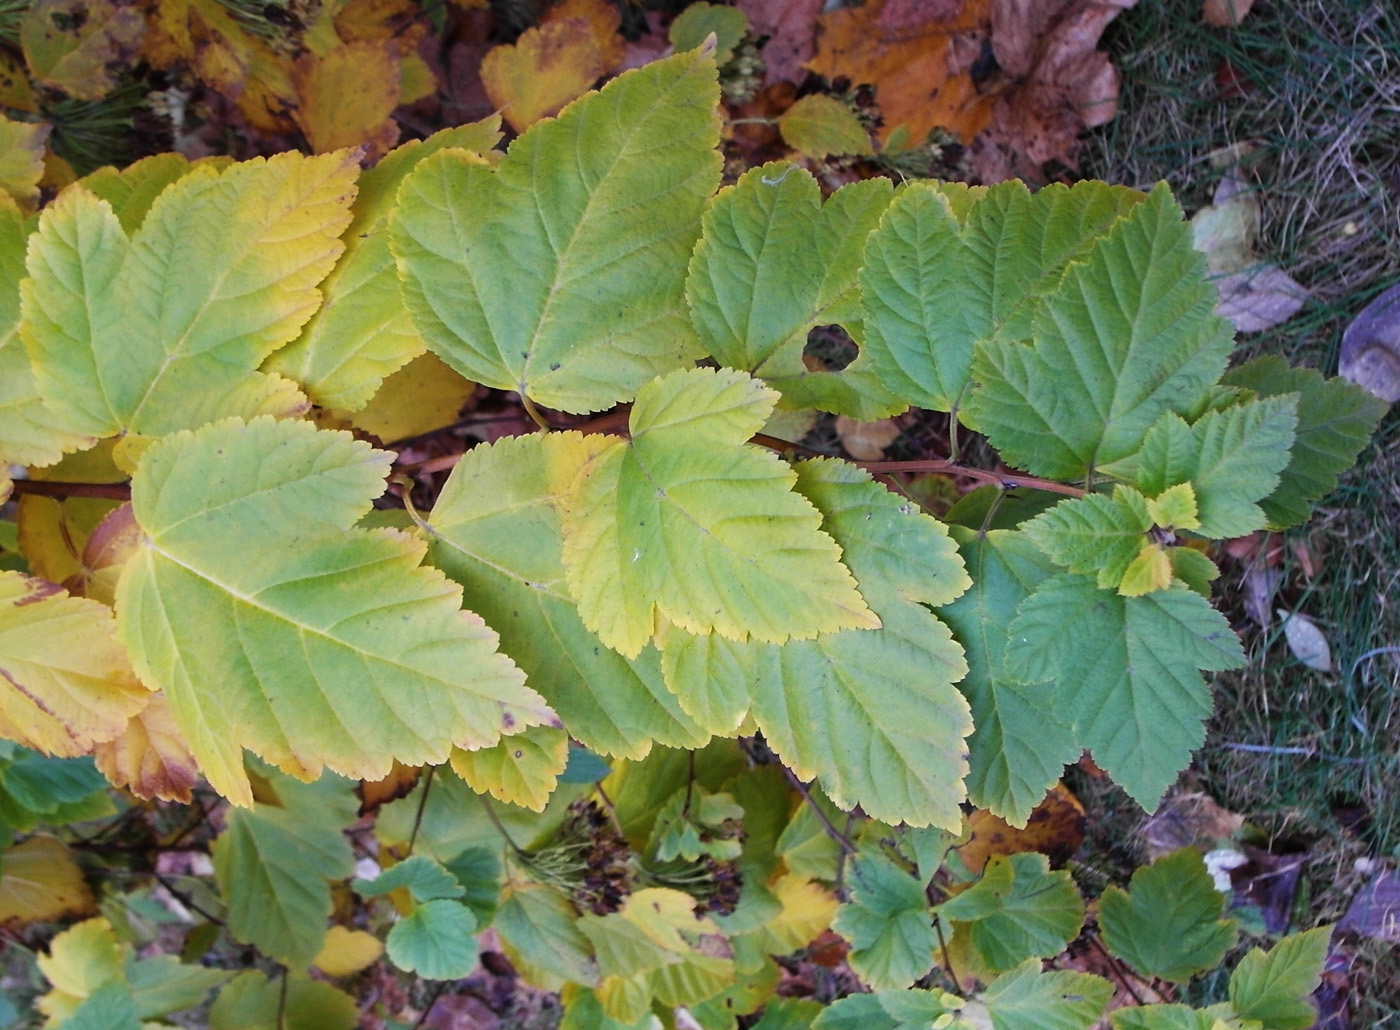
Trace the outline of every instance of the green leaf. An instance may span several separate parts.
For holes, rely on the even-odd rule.
[[[971,375],[980,385],[966,406],[967,423],[987,435],[1006,461],[1044,477],[1082,479],[1094,469],[1137,452],[1148,429],[1168,410],[1185,415],[1200,409],[1223,370],[1233,340],[1229,324],[1213,314],[1217,291],[1204,277],[1204,258],[1192,249],[1189,229],[1165,183],[1111,226],[1084,259],[1072,264],[1032,319],[1030,344],[1002,336],[979,347]]]
[[[83,921],[57,934],[50,943],[49,953],[35,956],[35,962],[52,988],[35,1001],[35,1007],[56,1024],[74,1015],[82,1004],[107,986],[117,986],[129,999],[124,976],[124,965],[131,946],[118,943],[110,923],[103,917]]]
[[[1105,944],[1111,952],[1143,975],[1182,983],[1219,964],[1238,936],[1235,920],[1222,917],[1226,899],[1216,888],[1199,852],[1187,846],[1135,871],[1127,892],[1110,885],[1100,899],[1099,922]]]
[[[841,906],[832,922],[832,928],[852,944],[849,960],[853,969],[873,988],[906,988],[930,970],[938,942],[922,883],[878,853],[862,853],[852,863],[848,882],[852,901]]]
[[[251,808],[230,810],[224,832],[214,841],[212,855],[216,878],[228,907],[228,930],[240,941],[254,944],[262,951],[295,970],[304,970],[316,957],[324,939],[333,901],[327,880],[350,876],[354,868],[354,856],[340,829],[354,818],[338,816],[331,792],[349,797],[348,785],[329,778],[305,795],[290,791],[281,799],[285,805],[258,803]],[[278,779],[286,788],[296,785]]]
[[[494,917],[501,894],[501,861],[494,852],[484,847],[471,847],[465,849],[443,864],[463,888],[465,893],[459,899],[472,910],[479,926],[488,926]]]
[[[424,159],[447,147],[482,156],[500,140],[499,116],[493,115],[479,122],[442,130],[421,141],[410,141],[390,152],[361,176],[351,222],[342,236],[346,249],[322,285],[326,300],[296,340],[273,355],[262,369],[298,381],[314,403],[330,408],[355,412],[365,406],[385,378],[426,349],[402,299],[394,257],[390,250],[388,227],[400,184]]]
[[[636,1020],[624,1023],[608,1016],[595,990],[569,983],[560,995],[565,1007],[559,1030],[663,1030],[663,1023],[649,1010]]]
[[[1326,496],[1336,486],[1338,474],[1352,466],[1387,409],[1386,404],[1365,390],[1341,378],[1325,379],[1313,369],[1291,368],[1278,356],[1263,356],[1230,371],[1221,380],[1226,385],[1250,389],[1262,398],[1298,393],[1296,436],[1288,465],[1281,474],[1277,488],[1260,503],[1272,526],[1284,528],[1306,521],[1312,511],[1312,503]]]
[[[1319,987],[1332,936],[1331,926],[1325,926],[1285,937],[1267,952],[1255,947],[1244,957],[1231,975],[1229,986],[1229,1001],[1240,1018],[1259,1020],[1265,1030],[1305,1030],[1316,1022],[1319,1014],[1308,998]]]
[[[210,991],[224,984],[234,975],[228,971],[184,964],[175,955],[158,955],[151,958],[138,960],[128,956],[125,969],[127,981],[139,1018],[146,1019],[177,1013],[203,1004]]]
[[[1088,974],[1064,971],[1042,972],[1040,959],[1031,958],[1003,976],[998,977],[980,997],[969,1005],[969,1012],[976,1005],[984,1005],[994,1030],[1087,1030],[1096,1024],[1114,993],[1114,985],[1103,978]]]
[[[1109,1015],[1113,1030],[1230,1030],[1224,1024],[1203,1010],[1196,1010],[1184,1005],[1148,1005],[1144,1006],[1132,1006],[1116,1010]]]
[[[689,632],[780,643],[845,628],[876,628],[881,624],[859,593],[834,541],[822,531],[819,511],[791,489],[797,476],[776,454],[744,443],[766,420],[777,395],[741,371],[701,369],[677,371],[642,388],[631,412],[631,442],[615,441],[582,465],[565,512],[564,561],[568,583],[584,622],[609,646],[633,658],[654,634],[660,617]]]
[[[476,920],[471,910],[457,901],[440,899],[422,902],[409,915],[395,924],[386,939],[386,953],[396,967],[430,980],[455,980],[465,977],[477,965]]]
[[[496,637],[476,616],[460,610],[460,590],[435,570],[419,567],[425,546],[391,529],[352,529],[380,491],[389,456],[341,434],[266,418],[247,424],[234,419],[160,441],[148,451],[133,481],[133,508],[144,538],[123,573],[116,593],[119,629],[143,681],[164,688],[180,728],[211,785],[241,805],[252,800],[241,760],[244,745],[293,774],[312,779],[325,767],[360,779],[386,776],[395,758],[408,765],[444,762],[452,746],[490,746],[504,733],[554,721],[554,716],[508,660],[496,653]]]
[[[1244,536],[1265,525],[1265,514],[1256,502],[1270,495],[1279,482],[1279,474],[1288,463],[1296,423],[1296,398],[1288,396],[1245,402],[1226,409],[1209,411],[1191,425],[1174,413],[1165,413],[1146,435],[1141,450],[1131,458],[1104,469],[1107,474],[1129,479],[1145,494],[1154,497],[1179,484],[1191,484],[1195,497],[1199,526],[1193,527],[1200,535],[1217,539]]]
[[[92,438],[66,431],[58,417],[45,406],[39,394],[30,359],[18,331],[20,319],[20,284],[26,275],[25,260],[26,246],[33,224],[5,194],[0,200],[0,464],[49,465],[58,461],[64,452],[81,449],[92,444]],[[0,498],[5,494],[5,475],[0,472]]]
[[[137,232],[156,200],[170,186],[192,172],[197,166],[179,153],[163,153],[143,158],[120,170],[112,166],[100,168],[79,180],[82,186],[110,205],[125,233],[130,236]],[[199,163],[221,171],[234,162],[225,157]]]
[[[654,742],[675,747],[700,747],[709,736],[685,712],[663,682],[658,651],[646,647],[635,661],[626,659],[603,644],[583,623],[565,582],[560,508],[564,493],[562,469],[575,469],[591,447],[575,434],[559,433],[505,439],[473,448],[456,464],[425,526],[431,562],[464,588],[465,603],[501,634],[502,645],[563,720],[570,734],[595,751],[623,758],[644,758]]]
[[[1059,953],[1080,932],[1086,911],[1078,890],[1067,871],[1051,872],[1045,855],[1028,852],[990,858],[979,882],[938,907],[940,917],[969,924],[969,940],[991,971],[1010,971],[1032,956],[1048,957]]]
[[[373,880],[355,879],[351,887],[363,897],[375,897],[384,895],[401,887],[406,887],[416,902],[424,902],[437,899],[460,899],[465,893],[465,889],[449,870],[430,857],[421,854],[412,856],[386,870]]]
[[[966,651],[969,672],[958,685],[971,707],[974,730],[969,740],[969,800],[1014,824],[1024,826],[1031,813],[1062,774],[1065,765],[1077,759],[1083,748],[1055,708],[1051,682],[1019,683],[1006,670],[1007,631],[1020,604],[1056,570],[1024,533],[998,529],[982,534],[959,528],[953,530],[973,583],[969,591],[938,612]]]
[[[841,545],[845,560],[883,624],[883,629],[830,633],[778,647],[764,644],[715,644],[672,631],[664,639],[664,665],[669,684],[689,708],[693,696],[712,699],[721,690],[733,706],[739,698],[751,698],[752,713],[768,742],[801,779],[820,778],[823,788],[841,808],[861,805],[871,817],[917,825],[960,827],[965,738],[971,726],[965,702],[953,685],[967,669],[949,630],[923,606],[945,604],[964,591],[969,581],[944,527],[849,463],[821,459],[797,466],[797,489],[824,514],[823,528]]]
[[[651,844],[656,860],[663,863],[680,858],[693,863],[705,855],[716,861],[727,861],[738,858],[744,847],[743,833],[744,809],[728,793],[712,794],[698,788],[688,787],[676,792],[658,815],[652,831]]]
[[[803,155],[818,161],[833,155],[873,155],[869,130],[862,124],[848,105],[827,94],[812,94],[799,99],[778,118],[778,126],[785,142]]]
[[[570,900],[554,888],[528,882],[512,882],[507,885],[493,925],[511,962],[532,984],[545,990],[558,990],[566,983],[593,985],[598,984],[598,970],[591,943],[579,927],[579,912]]]
[[[284,985],[279,981],[270,981],[263,972],[249,971],[240,974],[220,992],[209,1014],[209,1030],[354,1030],[360,1023],[360,1013],[354,999],[327,983],[296,973],[288,974],[283,1005]]]
[[[79,801],[107,788],[108,784],[90,757],[58,758],[43,756],[24,751],[15,760],[0,767],[0,784],[15,802],[32,812],[42,815],[50,815],[58,811],[62,805]]]
[[[221,173],[209,165],[193,169],[160,194],[134,236],[127,236],[111,207],[81,185],[71,186],[44,211],[28,252],[29,279],[22,286],[23,331],[42,398],[69,431],[94,437],[128,433],[151,438],[227,416],[304,411],[305,400],[288,381],[255,370],[270,353],[293,338],[321,300],[317,286],[343,249],[338,237],[348,222],[357,164],[345,151],[309,158],[293,152],[233,165]]]
[[[1221,671],[1244,664],[1240,642],[1223,617],[1199,594],[1180,586],[1133,598],[1097,589],[1092,580],[1068,573],[1043,582],[1021,606],[1007,633],[1011,644],[1005,656],[1008,673],[1028,683],[1056,681],[1056,705],[1071,721],[1078,740],[1131,796],[1151,809],[1204,738],[1204,721],[1211,709],[1210,691],[1197,670]]]
[[[742,10],[701,1],[687,5],[671,24],[668,38],[677,53],[694,50],[701,46],[712,32],[716,37],[714,58],[717,65],[723,66],[732,58],[734,48],[740,43],[748,28],[748,17]]]
[[[762,1018],[753,1026],[752,1030],[809,1030],[827,1007],[808,999],[776,998],[765,1005]]]
[[[910,990],[878,990],[870,994],[854,994],[829,1005],[812,1024],[812,1030],[939,1030],[944,1027],[955,1026],[950,1015],[962,1007],[962,999],[943,991],[914,989]]]
[[[604,916],[585,914],[577,924],[595,947],[601,979],[597,990],[607,1016],[625,1023],[637,1021],[650,1009],[653,998],[667,1006],[690,1005],[704,1000],[727,988],[734,980],[735,970],[728,942],[711,919],[695,916],[695,900],[682,892],[663,888],[645,888],[630,895],[620,911]]]
[[[73,1011],[71,1016],[58,1025],[63,1030],[141,1030],[142,1025],[129,986],[120,982],[110,982],[97,989]]]
[[[774,162],[746,172],[735,185],[722,189],[705,211],[701,238],[690,261],[686,292],[692,321],[707,350],[723,366],[746,370],[782,393],[782,404],[787,408],[816,407],[869,420],[893,413],[905,405],[879,385],[864,352],[841,371],[810,371],[802,357],[808,334],[815,326],[840,323],[858,339],[860,312],[856,278],[862,246],[893,195],[887,180],[874,179],[845,186],[823,203],[819,186],[809,171],[785,162]]]
[[[1146,541],[1146,533],[1153,525],[1146,498],[1132,487],[1116,486],[1112,495],[1094,494],[1062,501],[1052,509],[1027,522],[1022,528],[1023,532],[1054,561],[1072,572],[1095,575],[1097,584],[1102,589],[1116,589]]]
[[[974,351],[979,342],[1024,340],[1029,336],[1034,315],[1072,262],[1081,262],[1098,239],[1143,199],[1135,190],[1083,182],[1072,188],[1052,185],[1032,195],[1022,183],[1012,181],[985,189],[919,182],[903,188],[867,245],[861,283],[871,357],[884,385],[915,405],[947,411],[965,402]]]
[[[429,157],[403,182],[391,228],[391,244],[399,263],[408,307],[428,346],[470,380],[521,393],[542,404],[568,411],[590,411],[630,398],[643,383],[688,361],[700,353],[682,301],[685,267],[700,229],[700,211],[720,180],[718,86],[712,57],[693,50],[626,73],[519,137],[496,168],[463,152],[447,151]]]

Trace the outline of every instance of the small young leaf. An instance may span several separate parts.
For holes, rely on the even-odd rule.
[[[743,848],[742,828],[744,809],[728,794],[712,794],[696,787],[688,787],[675,793],[658,814],[652,831],[650,844],[658,862],[669,862],[679,858],[692,862],[699,860],[703,854],[718,862],[738,858]]]
[[[584,621],[609,647],[634,658],[656,632],[658,616],[693,634],[715,633],[736,641],[753,639],[778,643],[847,628],[878,628],[880,622],[861,597],[833,539],[821,530],[818,510],[791,489],[796,475],[775,455],[744,443],[771,412],[776,394],[742,372],[695,369],[675,372],[643,387],[631,412],[631,443],[618,442],[584,463],[566,506],[564,560],[569,586]]]
[[[1057,563],[1076,573],[1096,574],[1098,586],[1103,589],[1116,589],[1146,541],[1146,532],[1154,525],[1145,497],[1132,487],[1117,486],[1111,496],[1096,494],[1062,501],[1052,509],[1027,522],[1021,529],[1030,539]]]
[[[938,942],[922,884],[878,853],[859,855],[851,865],[849,877],[851,901],[838,908],[831,928],[851,942],[850,961],[853,969],[872,987],[906,988],[930,970]]]
[[[1105,943],[1109,950],[1142,974],[1181,983],[1218,964],[1239,934],[1235,920],[1222,917],[1226,900],[1217,890],[1199,852],[1189,846],[1157,860],[1149,867],[1139,868],[1133,875],[1127,892],[1110,885],[1100,899],[1099,920]]]
[[[809,332],[818,325],[841,324],[860,337],[856,273],[862,246],[893,195],[887,180],[868,180],[841,188],[823,204],[817,181],[806,169],[776,161],[747,171],[736,184],[720,191],[704,213],[702,236],[690,261],[686,292],[692,321],[708,352],[724,366],[748,371],[781,392],[786,407],[812,406],[870,420],[894,412],[905,405],[878,385],[865,352],[840,371],[812,371],[802,358]]]
[[[669,29],[669,40],[677,53],[699,48],[712,33],[716,36],[715,59],[717,65],[723,66],[732,58],[734,49],[743,38],[748,28],[748,18],[742,9],[699,1],[690,4],[675,18]]]
[[[386,955],[398,968],[432,980],[455,980],[465,977],[477,965],[476,920],[470,909],[457,901],[440,899],[423,902],[416,906],[410,915],[396,923],[386,939]]]
[[[1213,314],[1215,290],[1204,278],[1203,258],[1191,248],[1189,230],[1169,189],[1163,184],[1114,224],[1082,261],[1072,264],[1032,319],[1030,345],[1004,336],[979,347],[971,377],[980,384],[965,407],[969,424],[986,434],[1007,461],[1041,476],[1081,479],[1094,469],[1138,452],[1149,428],[1168,410],[1184,415],[1199,407],[1223,371],[1232,342],[1231,326]]]
[[[1197,670],[1221,671],[1244,664],[1239,640],[1224,618],[1202,596],[1182,586],[1137,597],[1124,597],[1097,588],[1089,578],[1067,573],[1044,582],[1021,605],[1008,633],[1007,669],[1025,682],[1056,681],[1057,706],[1071,718],[1078,740],[1129,794],[1145,806],[1153,807],[1204,738],[1204,721],[1210,710],[1210,691]]]
[[[642,383],[699,355],[683,301],[685,267],[700,229],[700,210],[719,180],[717,85],[712,58],[692,51],[627,72],[552,120],[520,136],[496,169],[462,152],[443,152],[425,159],[403,184],[390,233],[410,311],[427,344],[467,378],[496,388],[519,391],[540,403],[566,411],[593,411],[631,397]]]
[[[798,100],[779,117],[778,126],[785,142],[803,155],[818,161],[833,155],[869,155],[873,153],[869,131],[863,126],[849,107],[834,97],[823,94],[812,94]]]
[[[450,758],[451,768],[479,793],[488,793],[500,800],[536,811],[543,811],[568,762],[568,734],[560,727],[537,726],[498,741],[495,745],[469,751],[454,747]]]
[[[425,526],[431,562],[464,588],[466,604],[501,634],[502,648],[517,661],[531,683],[560,715],[572,736],[599,753],[625,758],[643,758],[655,743],[675,747],[702,747],[709,735],[689,718],[663,682],[658,652],[648,647],[632,662],[607,647],[582,623],[565,581],[560,509],[564,499],[565,476],[553,474],[560,469],[575,470],[606,439],[560,433],[504,439],[471,449],[454,468]]]
[[[325,765],[347,776],[375,779],[388,773],[395,758],[408,765],[445,761],[452,746],[492,745],[502,734],[555,720],[541,698],[523,685],[521,672],[496,652],[496,637],[476,617],[460,610],[460,590],[435,571],[419,567],[425,546],[395,531],[351,529],[380,490],[388,456],[340,434],[264,418],[247,425],[236,419],[168,438],[148,451],[133,481],[133,508],[145,534],[141,551],[129,562],[118,587],[118,623],[138,670],[148,682],[163,686],[183,732],[211,785],[242,805],[252,799],[242,767],[243,745],[302,777],[315,777]]]
[[[353,998],[327,983],[296,973],[287,973],[287,982],[270,981],[263,972],[249,971],[240,974],[219,993],[209,1014],[209,1030],[353,1030],[360,1025],[360,1012]]]
[[[1023,825],[1050,787],[1061,777],[1064,765],[1075,760],[1083,750],[1071,728],[1055,710],[1051,682],[1020,683],[1006,671],[1007,631],[1021,603],[1057,570],[1024,533],[998,529],[981,534],[958,528],[952,529],[973,582],[968,592],[938,611],[966,651],[969,672],[957,686],[971,706],[974,730],[969,740],[970,766],[967,784],[970,801],[1017,825]]]
[[[421,854],[412,856],[386,870],[373,880],[356,879],[352,884],[353,889],[363,897],[378,897],[405,886],[415,901],[422,902],[439,899],[458,899],[464,894],[464,888],[447,869],[430,857]]]
[[[1082,928],[1085,912],[1082,898],[1067,871],[1050,872],[1047,856],[1028,852],[990,858],[979,882],[937,908],[940,917],[970,924],[969,940],[988,968],[994,971],[1012,970],[1031,956],[1049,957],[1058,953]]]
[[[1250,389],[1263,398],[1298,393],[1296,436],[1287,467],[1282,471],[1277,488],[1260,503],[1273,527],[1284,528],[1304,522],[1311,513],[1313,502],[1326,496],[1336,486],[1338,474],[1353,464],[1387,408],[1384,402],[1341,378],[1327,380],[1314,370],[1290,367],[1278,356],[1263,356],[1228,372],[1222,379],[1222,384]]]
[[[72,1016],[80,1005],[106,985],[117,984],[125,990],[124,963],[131,947],[119,943],[110,923],[104,918],[93,918],[66,929],[53,938],[47,955],[35,956],[35,963],[51,985],[51,989],[35,1001],[36,1008],[56,1024]]]
[[[1231,975],[1229,987],[1230,1002],[1239,1018],[1258,1020],[1265,1030],[1305,1030],[1317,1020],[1317,1008],[1307,999],[1318,987],[1327,956],[1332,933],[1331,927],[1325,926],[1283,938],[1268,952],[1255,947],[1244,957]]]

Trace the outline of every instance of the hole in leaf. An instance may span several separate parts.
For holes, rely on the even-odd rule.
[[[859,348],[844,328],[839,324],[817,326],[809,331],[803,354],[804,363],[810,372],[843,371],[859,354]]]

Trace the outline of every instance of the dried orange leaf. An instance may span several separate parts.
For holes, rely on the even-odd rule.
[[[67,846],[53,837],[37,836],[4,851],[0,859],[3,875],[0,879],[0,923],[50,921],[71,917],[82,917],[95,913],[94,899],[80,869]]]
[[[1053,864],[1061,864],[1073,856],[1083,842],[1086,823],[1084,808],[1072,792],[1062,784],[1056,784],[1045,798],[1031,813],[1025,827],[1016,828],[985,809],[977,809],[968,818],[971,840],[957,849],[958,856],[972,873],[980,874],[991,857],[1033,851],[1047,855]]]
[[[299,104],[293,116],[316,153],[326,153],[345,147],[367,144],[371,161],[385,154],[398,140],[400,130],[391,116],[400,99],[400,72],[398,55],[390,42],[364,41],[349,43],[320,56],[305,54],[294,63],[291,76]]]
[[[563,0],[548,10],[540,24],[547,24],[566,19],[583,19],[588,22],[601,59],[603,74],[611,74],[622,64],[626,42],[620,34],[621,16],[617,6],[607,0]]]
[[[130,719],[125,730],[112,740],[97,745],[92,752],[98,768],[114,785],[127,788],[136,796],[189,803],[199,775],[196,761],[179,730],[164,693],[155,692],[144,709]]]
[[[527,30],[514,45],[501,45],[490,50],[481,62],[480,75],[488,97],[501,109],[502,117],[520,133],[543,118],[557,114],[562,107],[585,93],[603,73],[604,61],[589,22],[581,18],[567,18]]]

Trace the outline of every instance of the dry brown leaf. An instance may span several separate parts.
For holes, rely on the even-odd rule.
[[[561,108],[587,91],[603,73],[603,60],[588,20],[568,18],[526,30],[514,45],[502,45],[492,48],[481,61],[480,73],[487,95],[500,110],[504,119],[519,133],[544,118],[556,114]]]
[[[333,14],[334,34],[345,43],[368,41],[392,43],[400,57],[413,53],[428,31],[428,25],[422,17],[422,8],[408,0],[352,0]]]
[[[395,761],[389,776],[377,781],[360,781],[356,791],[361,800],[360,814],[365,815],[376,811],[383,805],[406,796],[412,791],[419,781],[421,769],[415,766],[406,766]]]
[[[1349,931],[1385,941],[1400,943],[1400,873],[1390,869],[1382,869],[1356,894],[1337,928],[1342,931]]]
[[[956,850],[960,859],[971,872],[979,874],[991,857],[1025,851],[1036,851],[1048,856],[1054,866],[1062,864],[1073,856],[1083,842],[1086,822],[1084,808],[1072,792],[1062,784],[1056,784],[1042,803],[1033,810],[1024,828],[1014,828],[1000,818],[984,810],[976,810],[969,817],[970,841]]]
[[[1141,831],[1148,856],[1154,860],[1188,845],[1205,851],[1213,848],[1218,841],[1231,839],[1244,824],[1244,816],[1220,807],[1210,796],[1199,792],[1177,791],[1166,798]]]
[[[815,52],[815,26],[817,17],[823,9],[824,0],[738,0],[735,6],[748,16],[752,33],[768,37],[762,49],[762,55],[767,69],[766,80],[770,84],[782,81],[799,84],[806,75],[806,64]]]
[[[399,102],[399,57],[391,42],[364,40],[341,46],[320,57],[307,53],[293,64],[292,79],[298,102],[292,116],[317,154],[325,153],[366,143],[370,162],[382,156],[398,142],[399,129],[391,114]]]
[[[144,535],[135,519],[132,506],[128,501],[107,514],[95,527],[83,546],[80,571],[64,582],[64,587],[75,593],[114,607],[116,586],[125,565],[144,539]]]
[[[1247,15],[1254,4],[1254,0],[1204,0],[1203,9],[1203,20],[1208,24],[1220,27],[1237,27]]]
[[[844,447],[853,458],[864,461],[876,461],[884,456],[885,449],[899,437],[901,429],[892,418],[871,422],[860,422],[843,415],[837,417],[835,425],[836,431]]]
[[[0,923],[50,921],[71,917],[81,918],[96,913],[94,898],[69,848],[61,842],[49,836],[37,836],[4,851],[1,858],[4,876],[0,880]]]
[[[189,803],[199,775],[197,764],[176,724],[173,713],[163,693],[156,692],[142,711],[131,718],[124,732],[113,740],[96,746],[93,753],[97,766],[113,784],[125,787],[139,797]]]
[[[37,0],[24,14],[19,27],[20,42],[30,71],[37,81],[79,100],[97,100],[106,96],[117,84],[117,74],[138,52],[147,21],[135,5],[113,3],[108,0]]]
[[[545,24],[572,18],[584,19],[588,24],[599,52],[602,66],[602,74],[611,74],[619,69],[624,56],[626,41],[620,34],[621,16],[617,7],[606,0],[562,0],[547,11],[540,24]]]
[[[1286,642],[1295,658],[1306,666],[1320,672],[1330,672],[1333,668],[1330,646],[1325,634],[1312,618],[1304,614],[1280,609],[1275,613],[1282,619]]]
[[[876,101],[885,119],[877,134],[883,143],[902,125],[913,141],[922,141],[933,128],[940,127],[968,141],[986,127],[991,117],[993,97],[980,94],[969,73],[989,29],[989,11],[995,0],[963,0],[952,16],[934,20],[927,18],[913,27],[886,28],[880,23],[888,0],[873,0],[862,7],[832,11],[817,18],[817,50],[807,67],[829,79],[844,78],[855,84],[868,83],[876,87]],[[933,14],[952,6],[942,3],[926,6]]]
[[[1339,374],[1389,403],[1400,401],[1400,283],[1377,297],[1360,312],[1344,332],[1340,351]]]

